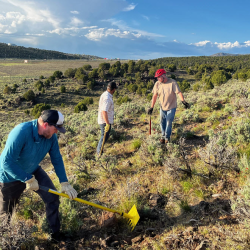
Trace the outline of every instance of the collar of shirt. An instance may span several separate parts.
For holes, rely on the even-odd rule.
[[[107,91],[105,92],[107,92],[109,97],[111,97],[111,99],[113,99],[113,95]]]
[[[43,137],[39,136],[38,131],[38,119],[34,120],[32,122],[33,130],[32,128],[33,137],[35,142],[38,143],[43,139],[41,138]]]

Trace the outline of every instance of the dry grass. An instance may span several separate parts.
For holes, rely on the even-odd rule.
[[[60,148],[70,181],[78,191],[81,198],[112,208],[128,212],[135,203],[141,218],[133,233],[129,232],[122,218],[117,217],[111,227],[102,227],[99,223],[102,217],[102,211],[61,198],[61,211],[63,230],[70,235],[71,241],[63,246],[68,249],[101,248],[101,242],[106,242],[106,248],[117,241],[119,249],[200,249],[233,249],[249,249],[249,214],[246,209],[249,204],[249,195],[248,176],[249,148],[248,143],[234,143],[235,150],[239,144],[238,159],[241,171],[238,175],[233,169],[228,169],[223,164],[216,167],[208,164],[209,151],[202,157],[198,152],[205,152],[206,147],[213,144],[207,135],[212,128],[214,133],[219,135],[229,129],[238,121],[243,119],[248,123],[248,117],[231,114],[231,119],[221,115],[223,110],[207,110],[198,99],[212,96],[211,92],[199,94],[192,92],[186,94],[186,100],[196,99],[193,105],[199,114],[200,120],[196,121],[188,120],[182,124],[179,119],[185,111],[180,103],[178,107],[172,139],[170,145],[161,145],[158,141],[160,136],[158,106],[155,109],[152,118],[152,135],[149,137],[149,120],[145,112],[138,111],[140,107],[148,108],[149,104],[144,98],[137,95],[131,95],[132,101],[130,105],[115,105],[115,110],[122,113],[115,121],[114,130],[108,142],[105,146],[103,156],[97,160],[94,155],[100,132],[96,121],[97,117],[98,98],[103,91],[102,87],[97,87],[92,91],[87,92],[89,96],[94,98],[94,103],[86,113],[73,114],[74,105],[86,96],[86,89],[74,81],[64,79],[64,82],[57,82],[57,86],[52,87],[38,98],[39,102],[47,102],[52,104],[52,108],[59,108],[65,115],[69,130],[65,136],[59,135]],[[25,68],[30,78],[42,75],[49,76],[56,70],[63,71],[70,67],[79,67],[88,62],[72,61],[57,61],[35,62],[31,65],[21,65],[18,61],[0,65],[2,76],[11,72],[11,68],[15,68],[12,79],[16,76],[22,77]],[[43,233],[43,237],[37,237],[38,233],[32,234],[37,236],[36,241],[29,241],[31,247],[37,246],[44,247],[44,240],[48,238],[48,233],[45,226],[45,213],[43,208],[32,207],[32,202],[23,196],[16,219],[23,221],[26,227],[30,230],[36,224],[39,233]],[[2,120],[1,134],[7,134],[18,122],[33,119],[23,113],[26,108],[25,104],[17,109],[10,107],[0,112]],[[55,184],[59,188],[58,180],[48,157],[40,164],[42,164]],[[27,86],[22,85],[16,95],[4,96],[0,101],[7,99],[11,100],[22,93]],[[53,93],[60,93],[60,84],[65,84],[67,91],[55,97]],[[218,117],[218,124],[207,120],[212,114]],[[25,212],[28,208],[34,212],[35,218],[24,218],[30,214]],[[191,176],[177,169],[181,168],[187,170],[188,165],[191,169]],[[234,136],[240,140],[245,131],[243,126],[240,133]],[[80,95],[74,94],[74,89],[82,87]],[[186,76],[183,72],[176,72],[179,77]],[[91,62],[92,66],[96,67],[101,62]],[[187,137],[181,145],[180,137]],[[27,87],[34,86],[32,80]],[[37,204],[39,204],[37,197],[33,197]],[[226,89],[235,88],[233,84]],[[61,103],[65,103],[65,107],[61,107]],[[50,244],[45,247],[54,247]],[[229,99],[228,104],[232,105]],[[3,80],[0,85],[4,84]]]

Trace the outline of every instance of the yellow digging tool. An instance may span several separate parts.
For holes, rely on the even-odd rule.
[[[103,140],[101,148],[99,155],[99,158],[102,154],[105,142],[106,137],[106,133],[107,133],[105,130]]]
[[[74,198],[73,200],[98,208],[104,210],[114,213],[116,213],[128,219],[128,223],[131,228],[131,231],[133,231],[140,218],[140,217],[137,210],[135,204],[132,208],[129,212],[129,213],[120,212],[116,210],[104,207],[105,206],[98,205],[94,203],[86,201],[82,199],[78,198]],[[39,185],[39,189],[50,193],[68,198],[70,197],[67,194],[56,191],[43,186]]]
[[[106,134],[109,132],[110,128],[110,124],[106,124],[104,130],[104,135],[102,144],[101,149],[99,154],[99,158],[100,157],[103,151],[104,143],[105,145]]]

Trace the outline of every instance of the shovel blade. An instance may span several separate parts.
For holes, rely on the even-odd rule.
[[[131,231],[133,231],[140,218],[140,217],[137,210],[136,206],[134,205],[129,212],[128,215],[132,216],[131,220],[130,218],[129,220],[129,224],[131,228]]]

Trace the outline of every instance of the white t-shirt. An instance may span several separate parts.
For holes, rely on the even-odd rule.
[[[102,124],[106,123],[103,117],[102,111],[106,111],[108,116],[108,120],[110,124],[113,124],[114,122],[114,107],[113,98],[112,94],[111,94],[107,91],[105,91],[101,96],[99,101],[98,118],[98,124]]]

